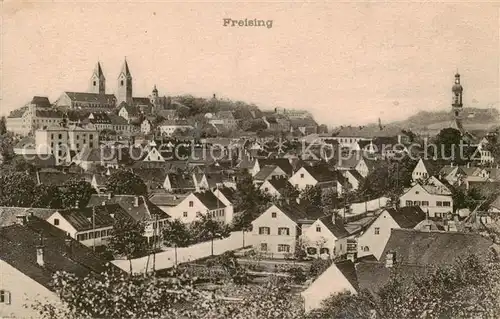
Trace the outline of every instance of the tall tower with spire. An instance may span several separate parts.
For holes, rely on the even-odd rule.
[[[452,109],[454,113],[455,117],[459,117],[462,110],[463,104],[462,100],[463,90],[462,84],[461,86],[460,82],[460,74],[457,72],[455,75],[455,82],[452,88]]]
[[[101,67],[100,62],[97,62],[96,66],[91,77],[89,87],[89,92],[91,93],[95,93],[104,95],[105,93],[105,81],[106,81]]]
[[[117,90],[117,102],[118,106],[121,102],[126,102],[127,104],[132,105],[132,77],[128,65],[126,58],[125,59],[121,71],[118,77]]]

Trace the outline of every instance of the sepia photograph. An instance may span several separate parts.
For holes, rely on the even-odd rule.
[[[500,318],[500,2],[433,1],[324,1],[302,2],[266,1],[39,1],[3,0],[0,6],[0,318],[83,319],[491,319]]]

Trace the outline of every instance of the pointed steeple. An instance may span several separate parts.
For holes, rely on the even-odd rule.
[[[94,70],[94,74],[98,76],[99,78],[104,77],[104,75],[99,61],[98,61]]]
[[[120,74],[120,75],[123,74],[128,78],[132,78],[128,65],[126,58],[126,56],[123,64],[122,67]]]
[[[95,67],[92,75],[90,81],[89,88],[89,93],[105,94],[105,78],[100,62],[98,61]]]

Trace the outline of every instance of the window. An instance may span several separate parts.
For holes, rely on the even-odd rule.
[[[189,207],[193,207],[194,205],[193,201],[189,201]]]
[[[451,205],[451,203],[447,201],[444,201],[443,204],[444,207],[450,207]]]
[[[51,133],[51,139],[54,139],[54,135],[55,134]]]
[[[272,218],[276,218],[277,217],[277,213],[276,212],[272,212]]]
[[[427,201],[422,201],[421,206],[429,206],[429,202]]]
[[[268,227],[259,227],[259,235],[270,235],[270,228]]]
[[[196,217],[200,218],[201,217],[201,213],[200,212],[196,212]],[[186,217],[188,216],[183,216]],[[187,213],[186,211],[185,213]]]
[[[124,85],[124,81],[122,79],[120,82],[121,87],[122,86]]]
[[[442,216],[442,214],[440,213],[435,213],[435,217],[437,218],[441,218]]]
[[[364,246],[363,251],[368,252],[369,250],[369,246]]]
[[[302,174],[304,173],[300,174],[300,178],[304,178],[304,174]]]
[[[268,249],[267,243],[261,243],[260,246],[260,250],[263,251],[267,251]]]
[[[420,206],[421,205],[421,201],[414,201],[414,206]]]
[[[279,227],[278,230],[278,235],[284,235],[288,236],[290,235],[290,231],[289,228],[285,227]]]
[[[268,189],[270,188],[266,187],[263,189],[267,192],[270,190]]]
[[[96,81],[93,81],[93,86],[96,86]]]
[[[437,201],[436,204],[436,206],[441,207],[443,206],[443,202],[441,201]]]
[[[84,240],[83,239],[83,235],[79,234],[77,236],[77,240],[80,241]]]
[[[374,230],[375,235],[379,235],[380,233],[380,228],[379,227],[375,227]]]
[[[93,239],[94,238],[94,234],[95,233],[92,232],[88,233],[88,237],[89,239]]]
[[[62,134],[59,134],[58,137],[60,139],[62,139]]]
[[[183,212],[183,217],[186,217],[184,218],[188,217],[188,212]]]
[[[54,225],[57,226],[59,225],[59,219],[55,218],[57,219],[54,219]]]
[[[406,206],[412,206],[413,202],[411,200],[407,200],[406,202]]]
[[[318,224],[316,227],[316,232],[321,232],[321,228]]]
[[[285,244],[278,244],[278,252],[290,252],[290,246]]]
[[[10,292],[9,292],[5,290],[0,290],[0,303],[9,304],[11,303],[11,299]]]

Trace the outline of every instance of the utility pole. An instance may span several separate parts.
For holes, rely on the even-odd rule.
[[[95,228],[95,206],[93,206],[92,209],[92,225],[93,241],[93,248],[92,246],[94,253],[95,251],[95,243],[96,239]]]
[[[154,224],[156,228],[156,234],[152,234],[154,235],[153,242],[153,276],[155,273],[155,263],[156,249],[157,237],[160,231],[158,223],[158,216],[156,213],[154,216]]]

